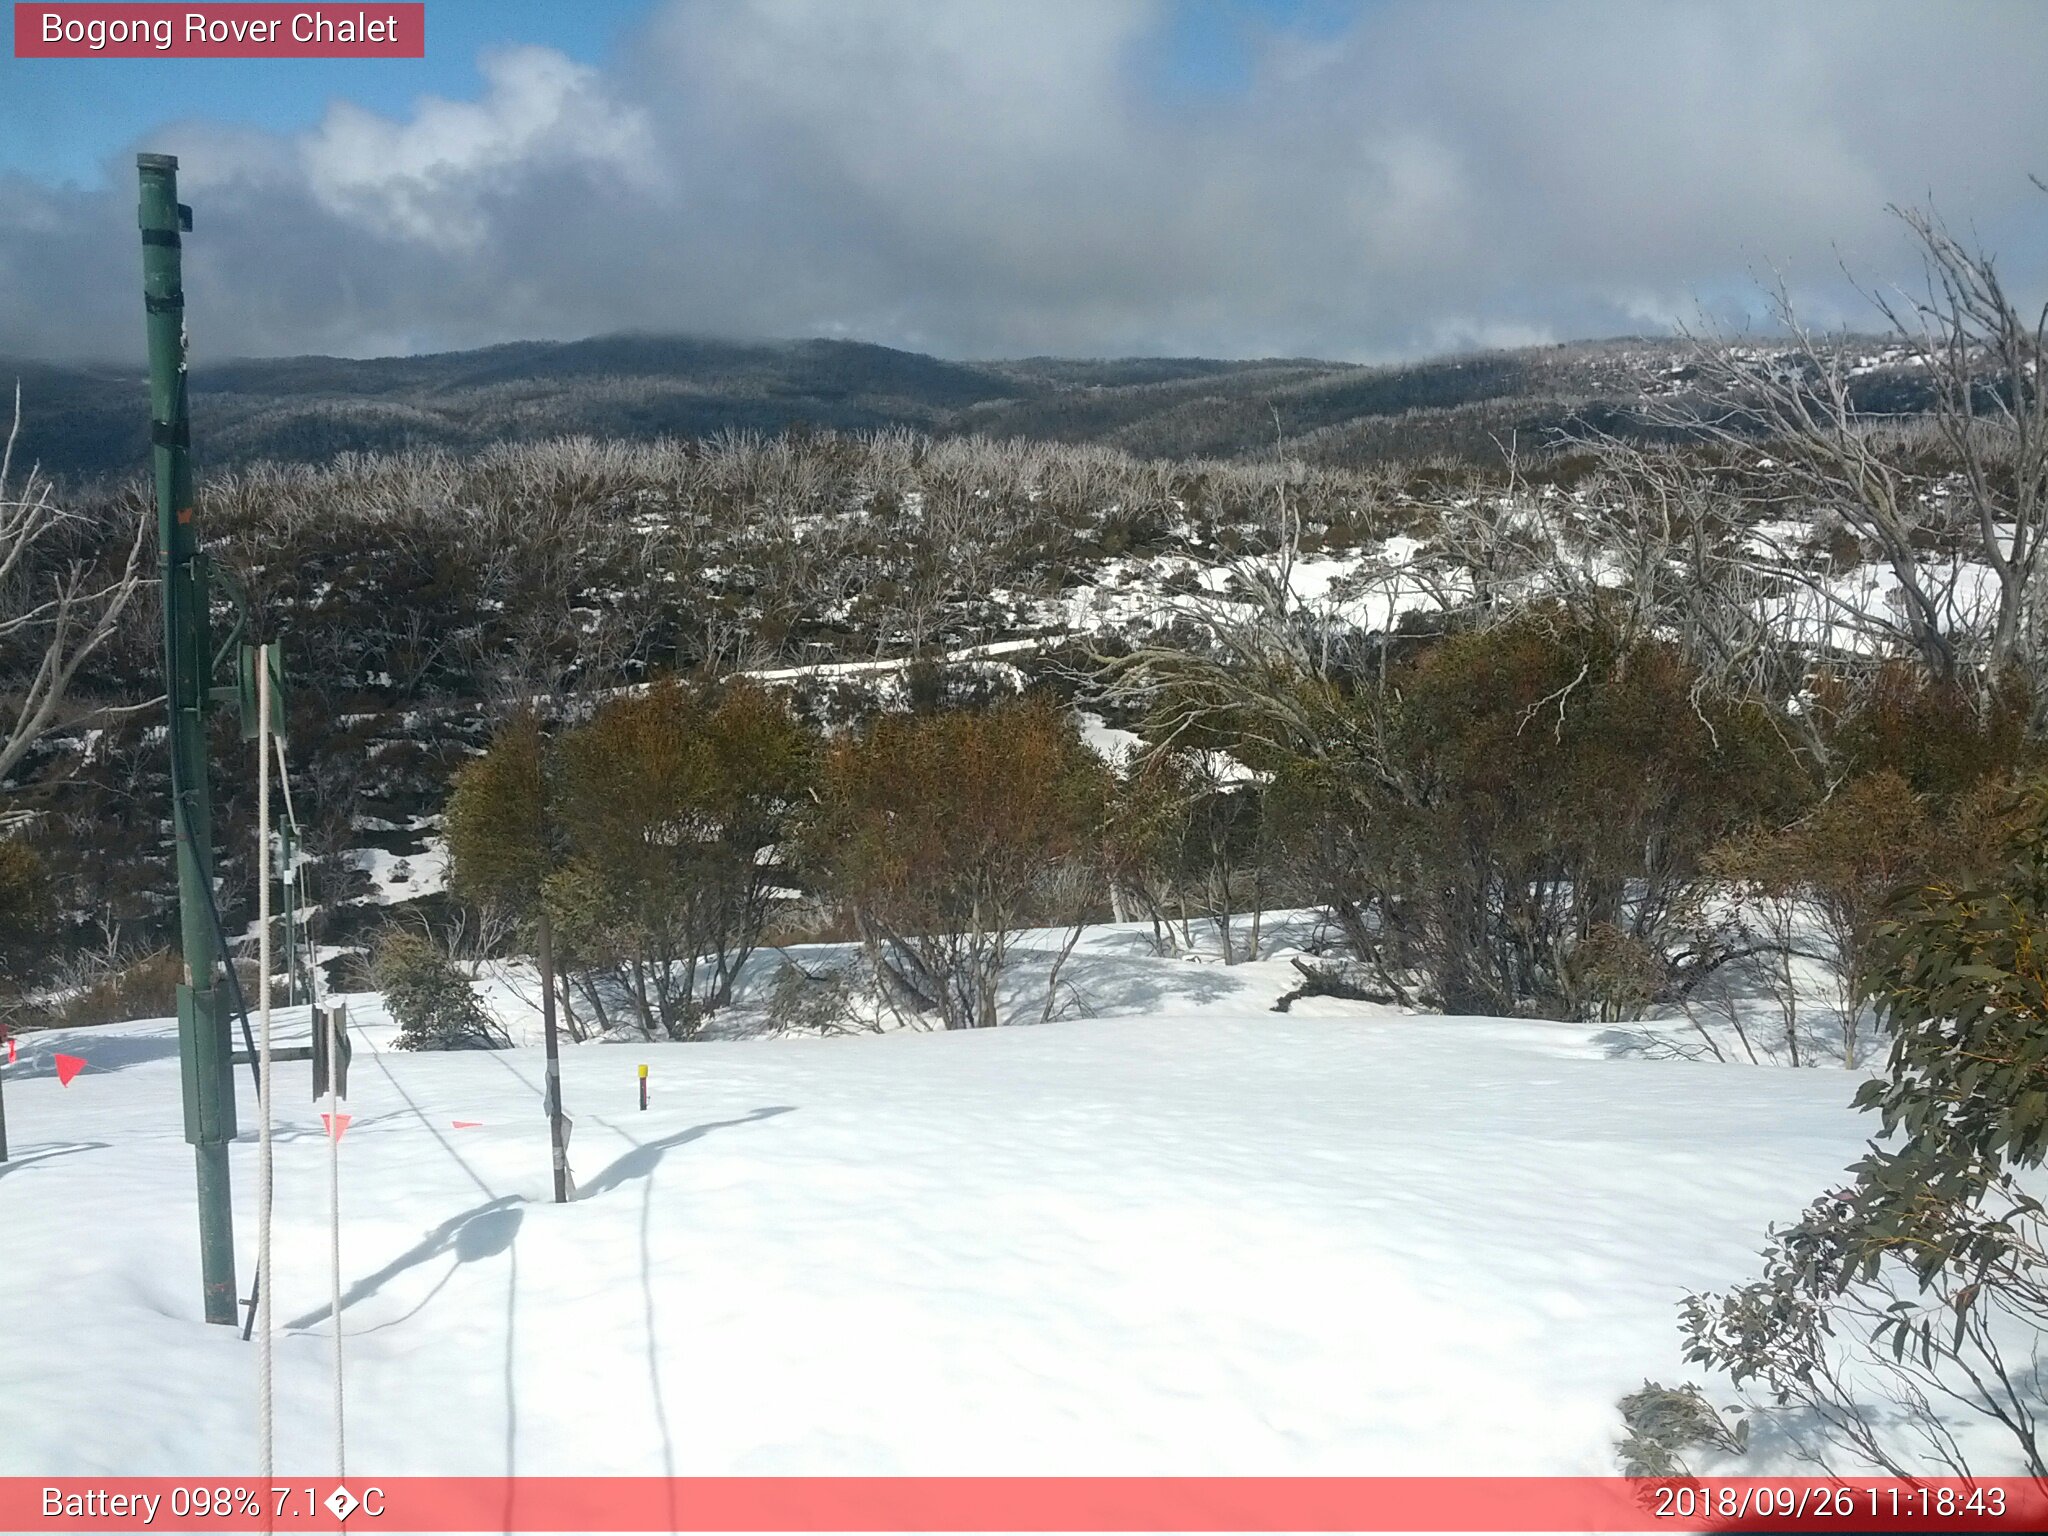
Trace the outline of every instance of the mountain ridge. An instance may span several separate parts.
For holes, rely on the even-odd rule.
[[[952,360],[861,341],[821,338],[760,342],[649,333],[622,333],[566,342],[520,341],[466,351],[355,360],[314,355],[195,364],[190,375],[195,440],[201,469],[265,460],[318,463],[343,453],[433,447],[468,453],[497,442],[574,434],[604,438],[703,437],[726,431],[917,429],[939,435],[973,434],[1109,444],[1143,456],[1231,458],[1272,451],[1277,433],[1319,461],[1355,464],[1434,454],[1482,458],[1510,434],[1536,438],[1594,413],[1607,416],[1669,386],[1686,344],[1673,339],[1617,338],[1375,366],[1307,358],[1222,359],[1161,357]],[[130,476],[147,468],[146,392],[143,368],[0,360],[0,381],[20,380],[24,413],[17,455],[65,481]]]

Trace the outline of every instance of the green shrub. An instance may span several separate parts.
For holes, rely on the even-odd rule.
[[[1753,822],[1785,819],[1808,791],[1768,710],[1704,693],[1676,648],[1648,638],[1625,642],[1579,616],[1539,606],[1503,623],[1450,636],[1391,668],[1388,682],[1333,701],[1304,694],[1326,748],[1280,763],[1272,797],[1280,837],[1316,899],[1328,906],[1360,956],[1396,987],[1412,985],[1449,1013],[1626,1017],[1707,963],[1689,928],[1712,883],[1705,856],[1717,843]]]
[[[391,1015],[401,1026],[395,1045],[410,1050],[496,1049],[510,1047],[510,1039],[480,1006],[472,982],[429,935],[409,930],[395,929],[385,932],[376,945],[372,975]]]
[[[55,915],[55,902],[48,875],[41,859],[25,841],[0,833],[0,992],[32,981]]]
[[[2040,761],[2040,742],[2028,739],[2028,722],[2033,703],[2031,688],[2016,674],[2000,679],[1981,700],[1970,690],[1929,680],[1916,669],[1899,662],[1884,667],[1856,693],[1830,679],[1817,688],[1816,710],[1834,721],[1829,740],[1841,772],[1855,776],[1890,770],[1941,810],[1985,779],[2009,780],[2015,772]]]
[[[887,996],[956,1029],[997,1024],[997,985],[1016,929],[1036,924],[1067,925],[1085,914],[1098,866],[1109,773],[1080,740],[1070,714],[1033,698],[982,711],[886,717],[865,736],[840,738],[823,756],[816,806],[800,836],[806,866],[823,889],[852,913]]]
[[[1681,1453],[1698,1448],[1738,1455],[1748,1448],[1748,1421],[1738,1420],[1733,1430],[1695,1384],[1673,1388],[1646,1381],[1642,1389],[1623,1396],[1619,1403],[1626,1435],[1617,1445],[1625,1476],[1662,1479],[1693,1475]]]
[[[2022,1177],[2048,1159],[2048,974],[2042,965],[2048,924],[2048,786],[2034,786],[2007,801],[2005,843],[1996,865],[1969,879],[1933,881],[1903,895],[1869,940],[1869,990],[1892,1037],[1886,1072],[1858,1091],[1857,1107],[1879,1112],[1884,1128],[1843,1188],[1813,1202],[1797,1223],[1772,1233],[1761,1278],[1723,1294],[1690,1297],[1682,1310],[1689,1359],[1764,1388],[1799,1411],[1816,1461],[1845,1449],[1898,1475],[1968,1472],[1958,1435],[1942,1416],[1971,1412],[2010,1432],[2020,1470],[2048,1478],[2048,1459],[2037,1433],[2042,1406],[2038,1363],[2012,1353],[2015,1342],[2048,1336],[2048,1214]],[[1898,1425],[1924,1449],[1916,1458],[1899,1448]]]
[[[682,1039],[694,1033],[706,1015],[726,1003],[779,900],[784,885],[776,854],[808,789],[814,742],[777,695],[742,679],[715,688],[668,681],[611,700],[557,742],[548,782],[565,857],[545,882],[545,897],[565,950],[588,968],[609,968],[639,1011],[644,1032]]]

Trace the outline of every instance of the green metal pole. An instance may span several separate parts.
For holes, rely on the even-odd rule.
[[[236,1289],[227,1144],[237,1134],[228,1020],[217,986],[221,958],[212,920],[213,853],[207,767],[206,718],[211,693],[207,577],[193,521],[180,232],[190,227],[190,212],[177,202],[175,157],[142,153],[137,158],[149,359],[152,453],[157,507],[174,827],[181,919],[181,977],[177,992],[186,1140],[195,1147],[205,1320],[232,1326],[236,1320]]]

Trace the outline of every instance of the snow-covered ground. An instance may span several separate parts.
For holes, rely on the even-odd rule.
[[[349,1450],[353,1468],[398,1473],[1612,1473],[1617,1397],[1651,1378],[1685,1379],[1673,1307],[1683,1292],[1747,1279],[1765,1229],[1835,1182],[1871,1125],[1848,1109],[1853,1074],[1655,1060],[1619,1052],[1598,1026],[1422,1016],[1320,998],[1269,1011],[1294,974],[1278,959],[1237,966],[1151,956],[1140,929],[1094,929],[1072,963],[1098,1016],[996,1031],[567,1047],[564,1068],[578,1199],[551,1205],[540,1052],[403,1055],[372,998],[352,1001],[360,1032],[341,1156]],[[0,1168],[0,1474],[189,1473],[254,1464],[255,1352],[199,1319],[192,1155],[182,1138],[174,1024],[160,1021],[30,1036],[5,1085],[14,1161]],[[303,1063],[280,1066],[276,1300],[279,1470],[314,1475],[330,1460],[326,1149]],[[256,1147],[250,1134],[232,1150],[243,1281],[253,1252]],[[67,1088],[52,1073],[57,1050],[90,1063]],[[652,1108],[637,1111],[635,1068],[651,1064]]]

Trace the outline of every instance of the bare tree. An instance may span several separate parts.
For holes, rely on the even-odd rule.
[[[2040,579],[2042,539],[2048,535],[2048,397],[2041,371],[2048,358],[2048,303],[2030,320],[2009,300],[1990,255],[1965,247],[1929,212],[1895,210],[1919,238],[1928,261],[1928,289],[1909,314],[1887,302],[1884,311],[1901,335],[1915,335],[1934,381],[1933,423],[1964,477],[1975,536],[1971,546],[1998,578],[1998,602],[1985,643],[1987,667],[1994,673],[2011,664],[2036,671],[2048,654],[2048,608]]]
[[[64,560],[59,546],[81,520],[58,504],[54,487],[32,464],[16,484],[14,458],[21,422],[21,396],[17,383],[11,424],[0,458],[0,654],[20,659],[19,673],[0,696],[0,781],[54,722],[80,666],[111,637],[140,581],[147,520],[140,517],[121,567],[110,576],[82,557]]]
[[[1523,556],[1516,578],[1525,594],[1543,594],[1570,611],[1611,628],[1624,643],[1654,636],[1676,643],[1695,673],[1694,708],[1707,696],[1802,702],[1799,708],[1773,716],[1807,758],[1825,767],[1829,751],[1816,705],[1803,698],[1817,662],[1829,654],[1828,637],[1843,634],[1859,639],[1866,661],[1909,649],[1905,636],[1885,614],[1841,597],[1808,552],[1755,521],[1756,510],[1721,470],[1682,448],[1654,447],[1607,434],[1587,431],[1576,443],[1594,454],[1600,469],[1568,497],[1537,498],[1519,487],[1510,458],[1511,499],[1521,510]],[[1472,514],[1443,513],[1448,528]]]
[[[1913,427],[1865,403],[1856,380],[1877,365],[1843,338],[1819,338],[1800,322],[1782,285],[1773,291],[1773,318],[1791,341],[1791,350],[1738,345],[1709,336],[1695,349],[1699,388],[1692,398],[1652,402],[1648,419],[1742,465],[1743,494],[1753,507],[1782,509],[1794,540],[1807,539],[1816,521],[1844,529],[1892,586],[1884,602],[1843,588],[1820,563],[1799,557],[1767,523],[1749,541],[1772,579],[1805,595],[1805,626],[1817,647],[1913,657],[1937,680],[1974,689],[1982,698],[2008,670],[2039,677],[2048,662],[2048,601],[2044,601],[2041,543],[2048,530],[2048,398],[2041,375],[2048,358],[2048,305],[2030,319],[2008,296],[1991,255],[1961,244],[1931,212],[1894,209],[1922,246],[1928,274],[1922,296],[1870,295],[1895,335],[1897,367],[1924,377],[1928,396],[1924,422]],[[1928,445],[1948,479],[1936,485],[1926,467]]]

